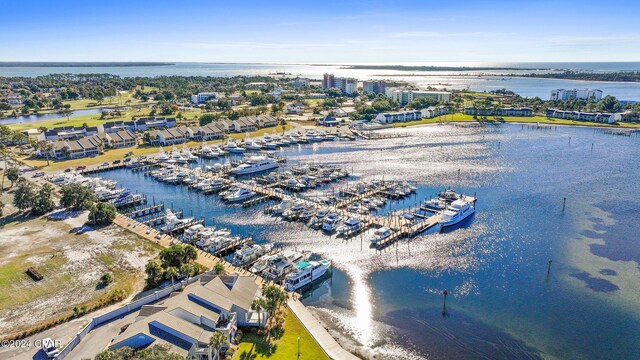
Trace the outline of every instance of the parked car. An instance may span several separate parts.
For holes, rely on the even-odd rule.
[[[106,166],[104,167],[109,166],[109,162],[106,162],[102,163],[102,166]]]
[[[133,159],[129,158],[127,158],[122,161],[126,163],[127,163],[131,161]]]
[[[85,167],[87,166],[81,165],[77,167],[76,166],[76,170],[83,170],[87,168]]]
[[[35,178],[36,177],[40,177],[44,176],[45,173],[42,171],[37,171],[31,176]]]
[[[122,161],[120,160],[115,160],[114,159],[113,164],[118,164]]]
[[[66,173],[73,171],[72,170],[72,168],[68,168],[63,171]]]

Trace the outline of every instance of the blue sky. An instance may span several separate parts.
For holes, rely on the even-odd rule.
[[[0,23],[0,61],[164,61],[350,63],[409,63],[459,61],[487,62],[534,61],[640,61],[640,1],[490,1],[321,1],[139,1],[135,0],[85,1],[28,1],[0,0],[3,17]]]

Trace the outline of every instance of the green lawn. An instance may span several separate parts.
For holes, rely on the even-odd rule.
[[[499,122],[530,123],[537,123],[553,125],[571,125],[578,126],[607,127],[640,128],[640,123],[619,123],[619,125],[597,123],[591,122],[578,121],[559,119],[549,119],[543,116],[534,116],[532,117],[504,117]],[[454,113],[430,119],[424,119],[416,121],[401,123],[394,123],[393,127],[401,127],[425,124],[431,124],[441,122],[473,122],[479,120],[473,119],[473,116],[460,113]],[[494,122],[498,122],[499,121],[492,117],[488,117],[485,121]]]
[[[300,339],[300,360],[321,360],[329,358],[311,335],[298,320],[294,314],[287,308],[283,334],[279,339],[275,340],[271,346],[266,343],[264,337],[256,334],[246,334],[243,336],[234,360],[285,359],[298,359],[297,355],[298,347],[298,336]]]

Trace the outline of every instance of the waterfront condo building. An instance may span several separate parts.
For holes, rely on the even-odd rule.
[[[384,81],[363,81],[363,93],[366,94],[371,93],[380,94],[384,94],[386,90],[387,83]]]
[[[192,96],[192,101],[194,104],[198,104],[206,102],[211,99],[216,99],[218,98],[218,94],[214,92],[203,92],[205,93],[200,93],[193,95]]]
[[[596,101],[602,100],[603,91],[598,89],[554,89],[551,92],[550,100],[562,100],[566,101],[571,100],[586,100],[592,98]]]
[[[336,77],[332,74],[324,74],[322,84],[322,88],[336,88],[340,90],[345,94],[350,95],[357,91],[357,79],[353,78]]]
[[[409,90],[391,89],[386,90],[386,95],[396,101],[402,105],[406,105],[415,99],[422,98],[432,98],[442,103],[448,103],[451,98],[451,93],[444,91],[425,91]]]

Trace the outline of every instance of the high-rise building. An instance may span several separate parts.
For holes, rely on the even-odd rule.
[[[384,94],[386,90],[387,83],[384,81],[363,81],[363,93],[366,94],[371,93],[380,94]]]
[[[586,100],[592,98],[597,101],[601,100],[604,91],[597,89],[556,89],[551,91],[550,100],[574,100],[578,99],[581,100]]]
[[[350,95],[357,91],[357,79],[353,78],[336,77],[332,74],[324,74],[322,84],[322,88],[336,88],[340,90],[345,94]]]

